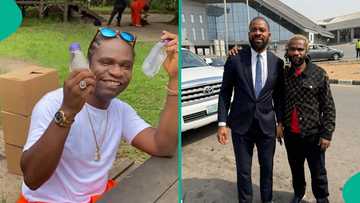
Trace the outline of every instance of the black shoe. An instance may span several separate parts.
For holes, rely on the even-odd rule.
[[[316,199],[316,203],[329,203],[329,202],[328,198],[324,198],[320,199]]]
[[[299,197],[295,195],[294,195],[293,199],[289,202],[292,203],[300,203],[302,201],[303,197]]]

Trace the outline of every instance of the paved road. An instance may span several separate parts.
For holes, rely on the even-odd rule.
[[[218,145],[216,137],[216,123],[197,130],[184,133],[183,159],[183,166],[184,202],[217,202],[221,203],[230,202],[237,202],[235,162],[231,143],[225,146]],[[330,200],[334,203],[339,203],[343,202],[341,193],[342,187],[347,179],[357,171],[360,171],[360,127],[359,123],[360,113],[360,86],[331,86],[335,100],[337,111],[337,125],[332,144],[326,155],[330,192]],[[291,177],[284,146],[277,145],[274,161],[274,201],[280,203],[285,202],[289,202],[292,196]],[[253,163],[253,176],[254,202],[260,202],[259,185],[259,167],[255,149]],[[311,189],[310,175],[307,168],[306,180],[308,184],[305,202],[315,202]]]

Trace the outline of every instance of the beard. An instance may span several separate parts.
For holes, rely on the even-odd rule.
[[[306,59],[305,55],[304,57],[297,57],[291,56],[293,57],[289,57],[289,61],[290,61],[292,66],[296,68],[301,66],[305,61],[305,57]]]
[[[264,41],[260,43],[255,42],[255,40],[253,39],[249,39],[251,47],[256,51],[257,51],[257,52],[265,49],[269,41],[269,38],[265,38],[267,39],[264,39]]]

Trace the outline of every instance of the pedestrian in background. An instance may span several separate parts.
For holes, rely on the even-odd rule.
[[[115,0],[114,2],[114,6],[110,17],[108,22],[108,26],[110,26],[112,21],[116,14],[117,14],[117,27],[118,25],[120,28],[120,24],[123,11],[124,11],[127,6],[127,4],[126,0]]]
[[[356,58],[360,58],[360,39],[358,39],[355,45],[356,49]]]
[[[141,17],[144,7],[146,11],[149,8],[147,7],[149,2],[148,0],[133,0],[131,4],[130,3],[131,13],[132,25],[136,27],[142,27],[143,25],[141,23]]]

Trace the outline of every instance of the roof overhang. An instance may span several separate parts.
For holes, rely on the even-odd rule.
[[[332,33],[327,31],[323,28],[312,21],[286,5],[278,0],[249,0],[249,6],[259,11],[268,17],[282,26],[288,29],[294,33],[306,32],[310,32],[321,35],[324,37],[332,38],[336,37]],[[206,4],[217,3],[224,3],[224,0],[191,0],[198,2]],[[226,0],[227,3],[246,3],[246,0]],[[219,9],[219,13],[221,12]]]

